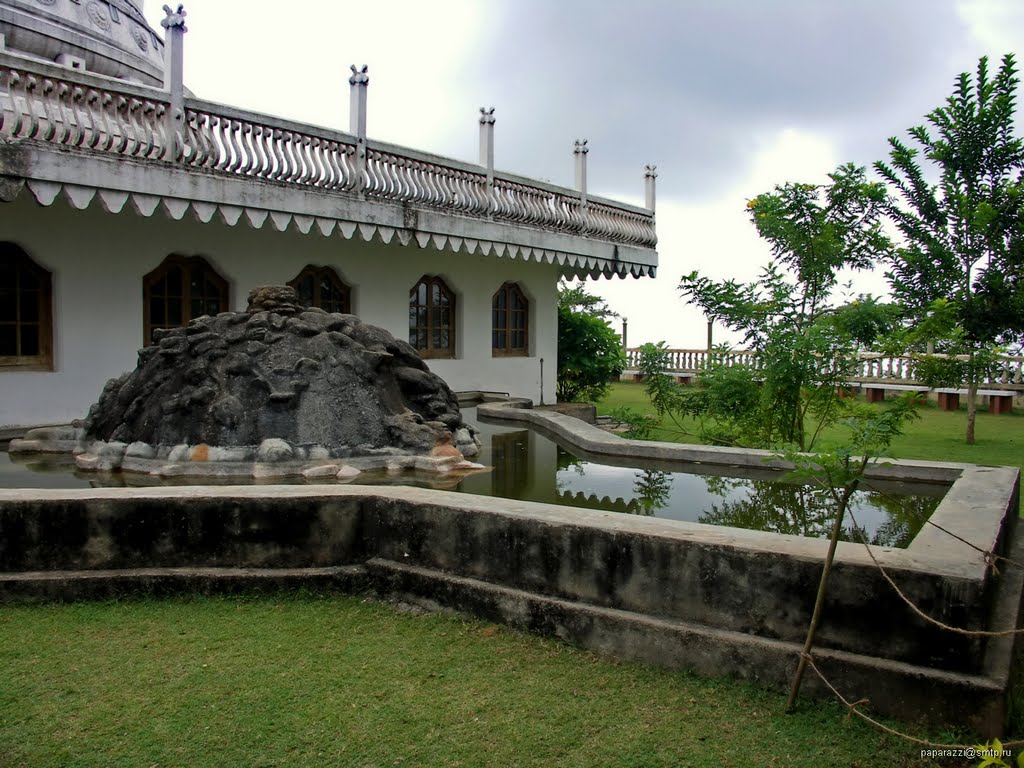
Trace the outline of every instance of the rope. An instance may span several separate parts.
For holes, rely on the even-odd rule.
[[[975,745],[945,744],[928,741],[890,727],[861,711],[858,707],[870,704],[869,699],[863,698],[852,703],[842,695],[823,674],[817,667],[811,655],[800,653],[801,657],[805,659],[807,664],[820,680],[847,709],[847,717],[857,716],[878,730],[918,745],[931,749],[954,750],[961,750],[966,749]],[[1004,748],[1024,746],[1024,740],[1014,742],[1001,742]]]
[[[848,509],[847,512],[869,557],[899,598],[919,617],[925,621],[952,633],[968,636],[981,637],[1003,637],[1024,634],[1024,629],[1014,629],[998,631],[982,630],[969,630],[947,624],[928,615],[903,593],[874,555],[853,514],[852,510]]]
[[[965,750],[969,748],[977,748],[970,745],[937,743],[911,735],[888,726],[862,711],[860,707],[870,705],[869,699],[862,698],[852,702],[842,695],[817,667],[812,654],[801,651],[799,655],[827,688],[846,709],[848,719],[855,715],[877,730],[929,749],[954,750]],[[986,631],[982,630],[968,630],[946,624],[926,614],[903,593],[878,561],[857,522],[852,510],[846,509],[852,523],[871,560],[902,601],[908,605],[914,613],[927,622],[951,632],[971,636],[997,637],[1021,634],[1024,630]],[[986,562],[995,570],[993,553],[982,549],[956,535],[933,523],[935,527],[985,555]],[[1024,746],[1024,740],[1010,742],[1002,742],[1002,748],[1015,748]],[[998,558],[1016,567],[1020,565],[1006,558]]]
[[[931,525],[940,531],[972,548],[976,551],[983,554],[986,563],[993,571],[997,576],[1000,573],[995,564],[997,561],[1006,563],[1013,567],[1020,569],[1024,569],[1024,565],[1004,556],[998,555],[989,550],[986,550],[970,542],[929,519],[924,522]]]

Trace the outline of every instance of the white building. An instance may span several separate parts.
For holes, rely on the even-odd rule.
[[[350,133],[332,131],[191,98],[180,81],[185,22],[180,7],[164,20],[168,44],[146,25],[139,0],[0,0],[0,320],[0,426],[61,423],[83,416],[107,379],[134,367],[136,353],[155,328],[183,324],[198,315],[244,309],[249,291],[259,285],[292,283],[310,302],[337,311],[350,311],[412,343],[454,389],[509,393],[551,403],[555,394],[557,281],[561,276],[653,276],[656,268],[653,167],[646,169],[647,207],[640,208],[586,195],[586,144],[576,144],[577,190],[493,170],[493,114],[480,110],[481,154],[479,166],[379,142],[365,137],[367,72],[353,68]]]

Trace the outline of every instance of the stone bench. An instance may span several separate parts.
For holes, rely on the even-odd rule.
[[[1008,414],[1012,412],[1014,391],[1005,390],[978,389],[977,395],[988,397],[989,412],[995,414]],[[937,396],[939,408],[945,411],[954,411],[959,409],[961,395],[967,395],[967,389],[947,388],[940,388],[935,390]]]
[[[666,371],[666,374],[672,377],[680,384],[690,384],[698,375],[693,372]],[[619,377],[619,381],[630,381],[638,383],[643,381],[643,375],[639,370],[633,369],[622,370],[622,372]]]
[[[960,396],[968,394],[966,388],[940,388],[932,389],[919,385],[907,385],[891,384],[883,382],[861,383],[860,388],[864,393],[866,402],[880,402],[884,400],[886,391],[901,391],[914,392],[923,394],[932,391],[936,393],[938,406],[942,411],[955,411],[959,409],[960,403]],[[1010,390],[979,389],[977,394],[988,398],[989,412],[995,414],[1007,414],[1012,413],[1014,392]]]
[[[882,382],[876,383],[861,383],[859,386],[865,396],[865,401],[872,403],[884,401],[886,391],[896,391],[917,393],[922,395],[926,394],[929,390],[927,386],[893,384]]]

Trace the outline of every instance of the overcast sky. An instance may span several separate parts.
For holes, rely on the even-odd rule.
[[[574,138],[589,139],[588,180],[591,193],[642,205],[644,164],[658,164],[657,222],[660,265],[657,279],[602,280],[588,284],[629,320],[629,345],[662,340],[673,346],[702,347],[707,337],[704,317],[677,297],[679,276],[695,269],[713,278],[754,279],[769,255],[746,217],[746,201],[784,181],[819,182],[840,163],[868,164],[887,157],[887,138],[918,124],[950,94],[957,73],[974,70],[981,54],[997,61],[1024,46],[1024,3],[1019,0],[664,0],[377,0],[351,3],[334,0],[195,0],[186,4],[185,81],[198,97],[347,131],[349,64],[369,65],[368,136],[472,162],[478,160],[478,107],[495,107],[497,169],[572,186]],[[878,275],[855,275],[854,290],[881,292],[886,284]],[[145,15],[158,32],[162,2],[146,0]]]

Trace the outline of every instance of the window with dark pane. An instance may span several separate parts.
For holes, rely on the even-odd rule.
[[[497,356],[526,356],[528,352],[528,327],[529,303],[517,283],[504,283],[492,297],[492,355]]]
[[[185,326],[192,320],[205,315],[215,315],[228,309],[228,282],[222,277],[201,256],[187,256],[173,254],[166,258],[162,264],[143,278],[143,286],[145,314],[144,321],[144,343],[151,344],[155,330]]]
[[[0,243],[0,367],[30,370],[52,370],[51,279],[50,273],[38,265],[20,248],[12,243]]]
[[[409,330],[409,342],[424,358],[451,358],[455,356],[455,295],[440,277],[432,276],[424,276],[410,289]]]
[[[352,312],[351,299],[351,287],[342,280],[332,267],[316,267],[308,264],[288,285],[296,289],[300,303],[306,306],[319,308],[328,312],[348,314]]]

